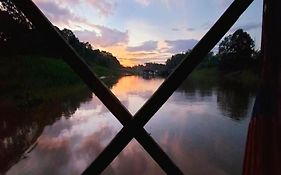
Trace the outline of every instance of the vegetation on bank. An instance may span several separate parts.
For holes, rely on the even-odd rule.
[[[62,58],[67,56],[63,47],[51,36],[46,35],[46,33],[38,30],[28,18],[14,5],[12,1],[5,0],[0,2],[0,18],[1,22],[0,41],[0,45],[1,51],[0,55],[4,56],[19,55],[37,55],[47,57],[58,58]],[[56,27],[57,30],[64,38],[76,51],[91,67],[97,67],[98,71],[102,67],[117,70],[121,69],[123,67],[120,63],[115,56],[108,52],[99,50],[94,48],[89,42],[83,42],[79,40],[71,30],[67,29],[60,30],[60,29]]]
[[[62,60],[57,59],[53,59],[42,57],[22,56],[14,57],[0,57],[0,76],[1,80],[0,89],[0,98],[7,100],[11,100],[15,101],[21,106],[29,105],[30,106],[43,102],[49,102],[54,101],[65,98],[76,92],[88,91],[87,89],[80,79]]]
[[[77,76],[61,59],[53,59],[56,58],[62,58],[66,55],[60,45],[55,44],[50,37],[40,33],[32,23],[15,7],[11,1],[3,1],[1,4],[0,14],[3,25],[3,29],[0,33],[1,61],[1,67],[0,74],[2,78],[1,84],[6,84],[6,90],[12,89],[17,86],[27,89],[24,84],[19,84],[18,80],[40,87],[56,87],[83,84]],[[257,71],[261,56],[259,51],[254,50],[255,45],[253,40],[247,32],[240,29],[232,34],[224,38],[220,44],[217,55],[211,51],[193,73],[191,77],[195,78],[210,77],[208,78],[219,77],[225,77],[236,81],[255,82],[257,79]],[[128,68],[122,66],[115,56],[108,52],[95,49],[89,42],[81,42],[70,29],[62,29],[56,28],[64,38],[88,64],[98,76],[102,77],[107,76],[119,76],[123,74],[137,74],[147,76],[168,76],[177,66],[191,51],[174,55],[167,60],[165,64],[149,63]],[[31,56],[14,56],[16,55],[33,55]],[[13,74],[17,75],[9,79]]]
[[[258,80],[258,74],[259,66],[261,59],[261,55],[260,51],[255,50],[255,45],[253,40],[248,33],[242,30],[243,29],[239,29],[230,35],[225,37],[219,45],[218,51],[217,55],[212,52],[211,51],[197,67],[191,75],[191,77],[196,78],[203,78],[201,77],[209,78],[213,78],[213,76],[229,79],[239,82],[252,83],[256,83]],[[144,64],[146,65],[138,65],[132,68],[132,72],[134,72],[137,74],[147,76],[167,76],[187,57],[190,52],[190,50],[183,53],[174,55],[165,62],[165,64],[149,63]]]

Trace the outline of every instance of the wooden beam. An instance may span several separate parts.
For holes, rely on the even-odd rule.
[[[131,121],[132,117],[130,113],[121,103],[118,99],[95,75],[90,68],[85,62],[68,43],[55,28],[52,24],[45,16],[35,4],[30,0],[11,0],[27,17],[31,21],[38,31],[42,32],[48,38],[60,48],[64,54],[64,60],[74,71],[86,84],[90,89],[102,102],[123,125],[127,125]],[[165,172],[169,174],[173,173],[176,174],[183,174],[180,170],[160,147],[144,129],[141,129],[136,137],[136,139],[152,157]]]
[[[187,77],[226,33],[231,27],[238,19],[242,13],[246,10],[253,0],[235,0],[214,25],[193,49],[190,53],[176,69],[164,82],[148,101],[144,105],[135,115],[132,121],[128,125],[124,126],[121,130],[92,164],[88,168],[83,174],[88,174],[88,172],[96,172],[93,174],[100,174],[123,149],[131,140],[135,136],[139,135],[139,132],[143,127],[152,117]]]

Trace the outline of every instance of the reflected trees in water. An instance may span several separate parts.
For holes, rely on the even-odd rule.
[[[252,106],[253,102],[253,98],[255,95],[255,89],[254,87],[250,87],[241,83],[228,81],[220,81],[219,84],[217,94],[217,101],[218,107],[224,116],[230,117],[231,118],[235,120],[239,120],[243,119],[248,116],[247,113],[250,106]]]
[[[178,91],[184,92],[184,95],[188,98],[192,97],[200,101],[207,100],[208,97],[212,97],[215,94],[217,101],[217,105],[219,109],[223,115],[235,120],[240,120],[247,117],[247,113],[249,108],[253,102],[253,98],[255,95],[255,89],[256,89],[254,84],[249,86],[232,80],[228,80],[224,78],[216,79],[215,80],[209,79],[201,80],[189,78],[179,87]]]

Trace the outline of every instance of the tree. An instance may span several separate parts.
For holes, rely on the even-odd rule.
[[[33,28],[32,24],[20,10],[18,10],[11,0],[2,0],[0,3],[0,19],[1,23],[0,40],[0,44],[1,52],[0,54],[6,54],[12,52],[18,51],[19,50],[14,48],[21,46],[23,47],[26,45],[25,41],[29,34],[30,35]]]
[[[222,70],[229,71],[233,71],[240,70],[251,65],[253,62],[253,58],[255,51],[254,49],[255,45],[253,40],[249,34],[241,29],[236,30],[233,34],[226,37],[223,40],[219,45],[219,50],[218,54],[220,58],[220,63],[219,65]]]
[[[211,53],[210,51],[198,66],[199,69],[210,68],[219,66],[218,65],[218,60],[217,55],[213,55],[215,54],[211,51]]]
[[[186,55],[188,55],[190,51],[185,52],[187,53],[180,53],[172,56],[171,58],[167,59],[166,64],[166,68],[168,72],[171,72],[182,62]]]
[[[39,31],[25,15],[24,13],[17,8],[11,0],[0,0],[0,19],[1,23],[0,38],[0,55],[35,55],[46,56],[54,58],[60,58],[66,55],[65,54],[64,51],[58,43],[53,42],[51,37],[46,36],[43,32]],[[83,58],[92,66],[98,65],[107,67],[112,68],[120,69],[122,67],[119,61],[110,53],[93,49],[92,45],[88,42],[81,42],[70,29],[65,29],[61,30],[57,27],[55,27],[61,34],[65,39],[76,51],[79,55]]]
[[[98,65],[111,68],[121,68],[121,65],[117,58],[110,53],[105,51],[101,51],[97,49],[95,51],[92,46],[89,42],[83,42],[79,41],[79,40],[71,30],[68,29],[64,29],[60,31],[63,36],[67,41],[77,52],[81,57],[83,57],[88,64],[94,66],[94,65]]]

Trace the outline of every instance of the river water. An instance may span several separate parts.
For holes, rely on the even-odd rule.
[[[226,82],[198,81],[186,80],[182,86],[175,92],[148,123],[145,128],[168,155],[187,175],[207,175],[211,174],[222,175],[237,175],[241,174],[244,150],[248,125],[254,100],[254,90],[237,83]],[[11,117],[3,119],[0,123],[1,133],[1,172],[8,175],[35,175],[46,174],[70,175],[80,174],[95,158],[118,132],[123,127],[93,94],[76,93],[72,95],[72,99],[47,106],[40,106],[25,113],[20,119]],[[134,115],[164,80],[160,78],[146,79],[136,76],[125,76],[111,82],[109,86],[112,91],[129,110]],[[165,174],[154,161],[134,139],[106,169],[102,174],[139,174],[148,175]],[[16,115],[16,111],[12,112],[6,108],[5,115]],[[25,115],[33,119],[23,119]]]

